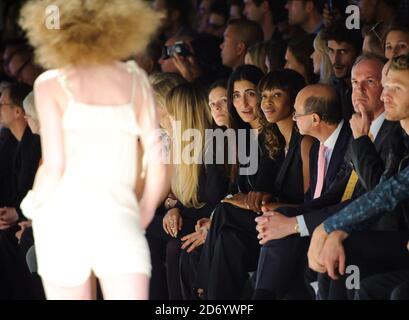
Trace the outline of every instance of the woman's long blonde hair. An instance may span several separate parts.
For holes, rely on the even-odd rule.
[[[187,207],[199,208],[203,206],[199,201],[198,189],[200,172],[204,156],[206,146],[205,133],[205,129],[211,129],[212,118],[208,106],[205,92],[199,87],[190,83],[184,83],[177,86],[170,91],[166,98],[165,106],[170,116],[180,124],[182,136],[175,132],[172,137],[174,141],[173,147],[175,143],[180,145],[180,149],[172,149],[173,153],[181,152],[180,156],[174,154],[173,159],[179,158],[181,160],[174,164],[174,172],[172,178],[171,185],[172,191],[180,202]],[[192,143],[199,152],[194,153],[194,163],[190,164],[186,162],[183,158],[184,151],[189,150]],[[190,129],[197,129],[201,136],[201,139],[192,138],[188,141],[183,141],[182,137],[184,132]]]
[[[42,65],[45,69],[60,68],[68,66],[83,64],[100,64],[109,63],[115,60],[125,60],[145,49],[161,22],[162,15],[152,10],[146,1],[136,0],[29,0],[22,8],[19,22],[35,51],[36,62]]]
[[[333,70],[332,65],[327,52],[327,43],[326,41],[322,39],[323,31],[320,31],[316,36],[314,40],[313,45],[314,49],[320,52],[321,56],[320,77],[320,83],[322,83],[326,84],[330,83],[330,78],[333,73]]]

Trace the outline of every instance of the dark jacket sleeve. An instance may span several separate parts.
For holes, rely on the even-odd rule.
[[[366,191],[369,191],[376,187],[379,182],[382,175],[385,170],[385,164],[378,151],[376,150],[374,145],[368,136],[362,136],[361,138],[355,139],[351,141],[351,151],[350,155],[353,166],[359,177],[361,185],[365,188]]]

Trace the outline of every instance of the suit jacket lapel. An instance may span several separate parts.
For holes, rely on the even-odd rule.
[[[296,148],[296,145],[300,136],[300,134],[294,129],[293,129],[288,152],[280,168],[279,172],[277,176],[275,185],[276,189],[274,190],[280,190],[283,183],[289,166],[292,162],[293,157],[294,159],[295,151],[299,148]]]
[[[327,172],[325,176],[324,182],[323,191],[330,186],[336,177],[339,170],[344,160],[345,153],[347,149],[351,134],[351,131],[348,124],[344,120],[344,123],[342,127],[333,150]]]

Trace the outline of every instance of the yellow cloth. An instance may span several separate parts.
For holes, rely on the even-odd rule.
[[[343,202],[350,199],[357,183],[358,181],[358,176],[355,170],[352,170],[351,174],[346,187],[344,193],[342,197],[341,202]],[[373,136],[370,132],[368,135],[368,136],[371,140],[372,142],[373,140]]]

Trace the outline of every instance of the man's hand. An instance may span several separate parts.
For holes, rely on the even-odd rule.
[[[18,231],[17,231],[15,235],[18,240],[19,243],[21,240],[22,235],[27,228],[32,227],[32,221],[30,220],[26,220],[28,221],[23,221],[19,223],[19,226],[22,228]]]
[[[247,203],[247,194],[239,193],[236,194],[232,196],[233,197],[223,199],[221,202],[224,203],[228,203],[240,208],[244,209],[249,210],[250,208]]]
[[[175,65],[184,79],[185,79],[189,82],[191,82],[201,75],[201,71],[195,60],[193,56],[184,57],[180,55],[176,54],[172,57],[172,58]]]
[[[324,266],[328,274],[328,276],[335,280],[339,278],[337,274],[337,268],[339,274],[344,276],[345,270],[345,253],[343,245],[343,241],[347,238],[348,234],[343,231],[338,230],[333,232],[329,235],[321,252],[319,259],[319,263]]]
[[[369,133],[370,126],[372,121],[369,116],[362,104],[358,104],[358,106],[359,112],[353,114],[350,120],[350,124],[354,139],[356,139],[362,136],[367,136]]]
[[[266,192],[259,192],[251,191],[247,194],[247,198],[246,203],[251,211],[253,211],[257,213],[261,213],[262,211],[262,206],[269,202],[271,198],[270,194]]]
[[[163,228],[165,232],[175,238],[176,238],[178,233],[181,229],[183,224],[183,220],[180,214],[180,210],[177,208],[171,208],[164,217],[163,220]]]
[[[294,228],[297,222],[295,217],[290,218],[285,216],[278,212],[274,211],[267,211],[263,207],[263,215],[254,219],[257,223],[256,229],[259,233],[258,235],[259,242],[262,246],[270,240],[280,239],[290,235],[296,233]]]
[[[309,267],[316,272],[325,273],[326,269],[324,265],[320,262],[320,255],[328,236],[328,235],[324,229],[323,223],[314,230],[311,240],[307,256],[308,258]]]
[[[9,228],[9,227],[17,222],[19,218],[18,214],[15,208],[6,207],[4,208],[0,208],[0,230],[3,230]]]

